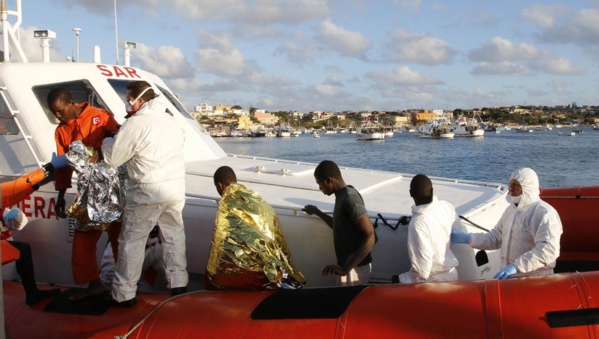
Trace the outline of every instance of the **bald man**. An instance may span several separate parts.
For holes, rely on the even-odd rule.
[[[411,264],[410,270],[392,278],[392,282],[413,283],[447,281],[453,281],[458,280],[457,266],[459,262],[450,248],[450,236],[452,227],[459,227],[459,218],[453,206],[448,202],[439,200],[434,196],[432,182],[426,175],[418,174],[412,180],[410,184],[410,195],[413,199],[415,204],[412,208],[412,217],[409,224],[408,233],[408,252]]]

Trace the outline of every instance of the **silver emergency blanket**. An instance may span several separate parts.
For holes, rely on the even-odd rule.
[[[78,175],[77,190],[78,194],[74,202],[68,207],[67,214],[76,220],[75,227],[79,231],[98,230],[106,231],[110,224],[120,218],[124,206],[127,174],[124,166],[115,168],[103,162],[95,163],[91,161],[97,156],[92,148],[86,146],[80,141],[74,141],[69,147],[69,151],[66,155],[69,164]]]

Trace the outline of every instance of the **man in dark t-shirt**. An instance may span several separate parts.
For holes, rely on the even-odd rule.
[[[316,168],[314,174],[317,183],[321,191],[326,195],[335,194],[335,204],[333,217],[323,212],[314,205],[306,205],[303,210],[308,214],[314,214],[318,216],[333,229],[334,244],[337,261],[336,265],[326,265],[322,273],[325,276],[334,274],[338,276],[337,285],[359,285],[368,283],[372,269],[371,264],[372,258],[370,253],[375,243],[375,232],[360,194],[354,187],[345,184],[339,168],[333,161],[324,160]]]

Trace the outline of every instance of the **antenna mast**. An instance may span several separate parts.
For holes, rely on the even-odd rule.
[[[114,0],[114,14],[115,32],[115,36],[116,56],[116,65],[119,65],[119,49],[118,34],[117,15],[117,7],[116,0]]]

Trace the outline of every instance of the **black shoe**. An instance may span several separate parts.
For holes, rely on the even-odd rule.
[[[58,289],[42,290],[38,290],[34,292],[26,294],[26,304],[29,305],[33,305],[42,301],[48,298],[54,297],[60,294],[61,290],[57,288]]]
[[[393,275],[391,279],[391,282],[394,284],[399,284],[400,282],[399,275]]]
[[[134,306],[137,303],[136,298],[134,298],[120,302],[119,302],[115,300],[109,295],[105,300],[107,303],[109,307],[121,307],[126,308]]]
[[[187,293],[187,288],[185,287],[176,287],[171,289],[171,296],[176,296],[182,294]]]

